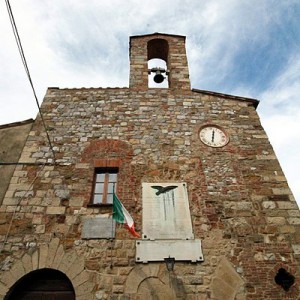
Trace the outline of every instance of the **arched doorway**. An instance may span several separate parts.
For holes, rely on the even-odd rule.
[[[57,270],[51,269],[42,269],[33,271],[24,276],[15,283],[11,288],[3,300],[75,300],[75,294],[74,289],[71,282],[65,274]]]

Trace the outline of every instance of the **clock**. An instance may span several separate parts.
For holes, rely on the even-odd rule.
[[[205,145],[213,147],[222,147],[226,145],[229,141],[229,137],[221,127],[214,125],[206,125],[201,128],[199,132],[199,137],[200,139]]]

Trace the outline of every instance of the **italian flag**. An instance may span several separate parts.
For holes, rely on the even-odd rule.
[[[140,238],[140,235],[135,231],[134,222],[132,218],[126,209],[118,198],[116,194],[113,194],[113,218],[116,222],[120,223],[125,224],[132,235],[138,238]]]

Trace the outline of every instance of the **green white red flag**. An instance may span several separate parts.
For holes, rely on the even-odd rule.
[[[134,222],[131,216],[118,198],[116,194],[113,194],[113,218],[116,222],[121,223],[126,225],[126,226],[133,236],[140,238],[140,235],[135,231]]]

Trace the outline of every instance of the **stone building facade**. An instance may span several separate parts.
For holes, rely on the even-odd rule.
[[[16,163],[19,159],[28,135],[31,129],[33,123],[33,119],[29,119],[29,120],[2,125],[0,125],[0,179],[1,177],[0,186],[0,204],[2,202],[14,171]]]
[[[43,299],[54,299],[145,299],[299,299],[300,213],[280,166],[256,112],[257,100],[195,89],[191,89],[185,46],[185,36],[156,34],[130,37],[130,88],[92,88],[70,89],[49,88],[42,104],[42,110],[53,147],[54,156],[47,142],[45,130],[38,115],[31,129],[0,208],[1,267],[0,299]],[[111,185],[105,181],[105,173],[116,177],[115,192],[135,221],[135,229],[142,237],[134,238],[123,224],[115,223],[112,218]],[[168,82],[168,87],[148,88],[148,61],[152,59],[160,59],[166,62],[167,69],[162,71]],[[165,260],[169,257],[176,259],[173,271],[167,271]],[[106,191],[98,190],[97,186],[106,187]]]

